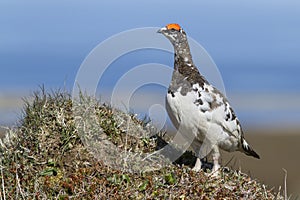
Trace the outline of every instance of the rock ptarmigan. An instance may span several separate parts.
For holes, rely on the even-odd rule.
[[[167,37],[174,47],[174,69],[171,82],[169,86],[166,98],[166,109],[173,124],[185,138],[191,141],[191,149],[195,152],[197,159],[193,170],[198,171],[201,169],[201,159],[205,157],[208,153],[212,153],[213,163],[213,167],[212,171],[216,172],[220,167],[218,160],[220,156],[219,148],[229,152],[238,151],[245,153],[245,154],[259,159],[259,156],[250,146],[245,140],[240,123],[228,101],[224,95],[219,90],[214,87],[202,76],[193,62],[186,34],[184,30],[177,24],[169,24],[157,31]],[[205,148],[200,148],[205,145]]]

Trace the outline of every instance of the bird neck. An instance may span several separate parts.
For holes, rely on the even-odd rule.
[[[175,61],[175,68],[181,67],[180,66],[180,65],[185,64],[183,65],[193,66],[193,62],[190,50],[189,45],[186,39],[184,39],[184,40],[178,43],[174,44],[174,50],[175,56],[174,54]],[[176,66],[176,65],[180,63],[181,64],[178,66]]]
[[[189,46],[187,40],[181,40],[181,43],[177,43],[174,47],[175,51],[174,62],[174,68],[171,85],[171,89],[175,90],[179,88],[180,87],[182,87],[184,91],[192,85],[198,83],[201,88],[204,84],[204,83],[208,84],[208,82],[201,74],[198,70],[198,68],[194,65],[191,54]]]

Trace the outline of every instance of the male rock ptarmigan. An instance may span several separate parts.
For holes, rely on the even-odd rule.
[[[210,152],[212,153],[213,163],[213,172],[217,171],[220,167],[218,161],[220,156],[219,147],[224,150],[230,152],[235,151],[239,151],[243,152],[247,155],[259,158],[259,156],[249,145],[245,140],[241,126],[234,112],[226,98],[222,93],[215,88],[202,76],[193,62],[186,34],[182,28],[177,24],[169,24],[157,31],[168,38],[174,47],[175,54],[174,69],[171,81],[166,98],[166,108],[171,120],[174,125],[186,139],[191,141],[191,146],[197,157],[193,170],[198,171],[201,169],[201,159],[205,157]],[[201,145],[206,146],[204,151]]]

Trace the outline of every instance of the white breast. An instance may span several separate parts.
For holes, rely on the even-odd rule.
[[[166,108],[170,118],[172,122],[176,128],[182,130],[182,134],[189,139],[195,138],[196,136],[198,140],[203,140],[205,136],[204,134],[207,132],[208,124],[204,113],[201,112],[194,103],[197,98],[197,93],[193,92],[188,92],[186,96],[184,96],[179,92],[174,92],[175,98],[171,94],[167,94],[166,99]]]
[[[195,104],[195,101],[199,98],[197,92],[193,91],[188,92],[185,96],[180,93],[180,89],[172,94],[167,94],[166,99],[166,108],[170,118],[175,127],[179,130],[179,127],[182,135],[189,141],[197,140],[192,144],[193,149],[199,149],[200,146],[205,139],[209,139],[211,143],[216,144],[223,149],[227,151],[233,151],[237,149],[238,145],[238,137],[235,136],[235,130],[232,136],[228,134],[228,132],[223,130],[224,126],[221,122],[223,122],[224,114],[224,105],[220,106],[212,111],[205,111]],[[232,129],[232,127],[228,125],[228,129]],[[201,106],[205,105],[205,103]]]

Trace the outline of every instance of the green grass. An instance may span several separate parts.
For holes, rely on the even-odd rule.
[[[33,94],[33,100],[29,101],[25,100],[24,115],[18,128],[10,129],[5,137],[1,142],[0,148],[1,158],[0,195],[1,199],[137,199],[219,199],[223,198],[230,199],[284,199],[281,195],[276,193],[258,181],[239,171],[227,170],[222,170],[219,177],[213,177],[202,171],[198,173],[192,171],[189,166],[183,164],[192,162],[195,158],[190,152],[186,152],[176,163],[166,165],[158,170],[136,173],[113,168],[105,165],[105,158],[97,157],[93,149],[87,149],[84,143],[93,139],[107,140],[121,151],[129,151],[135,155],[152,152],[164,146],[168,142],[167,134],[160,132],[153,133],[153,129],[150,130],[148,120],[139,120],[132,114],[127,114],[100,103],[88,96],[81,94],[80,99],[75,105],[69,93],[60,91],[49,93],[42,90]],[[95,127],[91,124],[87,124],[91,117],[83,114],[88,110],[92,112],[92,122],[98,123]],[[96,131],[85,134],[84,130],[88,127]],[[103,131],[102,135],[96,134],[97,127]],[[124,118],[130,119],[129,124],[124,125]],[[96,142],[92,144],[98,147]]]

